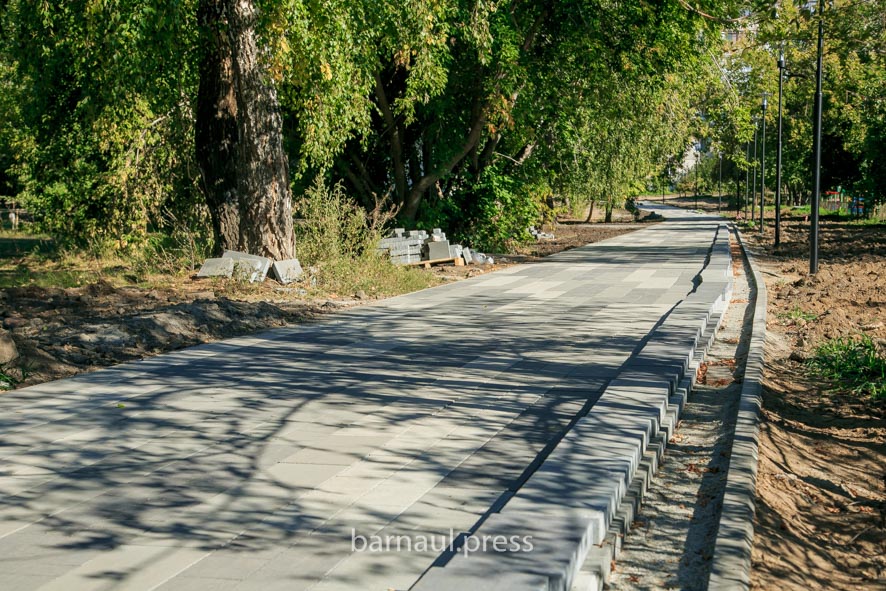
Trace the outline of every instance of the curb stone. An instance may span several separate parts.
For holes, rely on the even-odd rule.
[[[687,389],[694,381],[696,370],[713,339],[731,295],[732,284],[728,225],[720,223],[695,288],[667,314],[639,352],[622,369],[587,415],[580,419],[534,473],[499,512],[491,514],[471,535],[488,538],[533,533],[534,548],[528,552],[480,551],[468,557],[460,553],[441,559],[411,588],[416,591],[455,590],[469,584],[474,591],[499,589],[567,591],[576,583],[582,585],[593,581],[576,581],[589,554],[604,543],[612,527],[621,528],[624,521],[617,511],[624,503],[633,504],[645,487],[641,474],[649,462],[654,466],[676,420],[674,413],[682,404]]]
[[[714,550],[708,587],[709,591],[747,591],[750,587],[756,494],[756,480],[758,461],[759,431],[759,419],[762,401],[762,383],[764,367],[764,346],[766,330],[767,293],[763,278],[737,228],[733,228],[752,272],[748,279],[755,290],[752,329],[727,476],[720,520]]]

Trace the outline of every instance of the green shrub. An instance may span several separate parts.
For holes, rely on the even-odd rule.
[[[319,179],[295,204],[296,218],[295,230],[297,254],[310,279],[321,290],[342,294],[364,291],[369,295],[382,296],[398,294],[425,288],[435,284],[435,277],[418,269],[395,266],[376,250],[383,233],[384,226],[393,219],[394,212],[384,213],[381,204],[370,213],[347,196],[340,183],[328,189]]]
[[[862,335],[860,339],[846,338],[839,338],[826,341],[817,348],[814,356],[809,362],[810,367],[817,373],[833,381],[837,388],[858,394],[871,396],[874,400],[883,400],[886,396],[886,357],[868,335]]]

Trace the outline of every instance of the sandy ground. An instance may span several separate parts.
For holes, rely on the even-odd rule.
[[[228,281],[184,279],[164,289],[144,289],[136,287],[116,287],[100,280],[78,287],[46,288],[29,285],[0,290],[0,338],[12,338],[20,355],[14,362],[0,366],[0,370],[18,381],[18,388],[198,344],[296,323],[309,322],[340,309],[364,304],[373,301],[362,293],[313,297],[297,283],[283,288],[271,279],[260,285],[244,286]],[[565,224],[552,227],[555,238],[524,247],[519,254],[498,256],[493,266],[436,266],[426,272],[435,274],[441,282],[458,280],[493,271],[520,262],[531,262],[542,256],[612,237],[641,227],[631,224]],[[6,261],[12,266],[18,261]]]
[[[828,384],[811,374],[805,363],[818,343],[829,338],[868,334],[883,347],[886,343],[886,226],[854,226],[837,222],[822,222],[819,274],[808,276],[808,224],[801,219],[787,221],[781,248],[772,248],[772,233],[748,233],[770,293],[767,327],[766,375],[757,494],[758,498],[753,578],[753,588],[795,591],[811,589],[886,590],[886,410],[883,405],[842,391],[839,384]]]

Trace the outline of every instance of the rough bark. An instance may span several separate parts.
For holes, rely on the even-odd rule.
[[[390,135],[391,156],[394,169],[395,190],[398,203],[402,204],[405,198],[407,185],[405,165],[403,159],[403,131],[395,119],[394,115],[389,103],[380,74],[375,71],[375,92],[377,101],[384,120],[386,129],[383,135]]]
[[[282,123],[277,94],[259,50],[256,28],[257,10],[253,0],[222,0],[228,15],[227,31],[231,49],[237,110],[237,124],[239,135],[236,152],[237,184],[241,222],[239,245],[241,250],[279,260],[295,257],[291,193],[289,185],[288,161],[282,144]]]
[[[233,68],[231,48],[223,28],[227,18],[221,0],[200,0],[197,11],[198,22],[204,34],[204,52],[200,63],[195,132],[196,156],[201,175],[202,186],[211,218],[217,251],[237,248],[239,241],[239,219],[236,168],[235,164],[237,137],[237,108],[233,82]]]

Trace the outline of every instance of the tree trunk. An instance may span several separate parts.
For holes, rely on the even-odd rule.
[[[237,186],[240,216],[240,249],[252,254],[262,255],[277,260],[294,258],[295,252],[288,160],[282,145],[282,124],[277,94],[259,51],[256,27],[257,11],[254,0],[223,0],[228,18],[227,31],[231,46],[239,137],[236,150]]]
[[[425,192],[444,176],[452,171],[470,152],[480,139],[486,120],[485,114],[481,108],[474,122],[461,149],[446,162],[432,172],[428,172],[416,183],[412,186],[407,196],[403,213],[407,219],[412,220],[416,218],[422,198]]]
[[[594,211],[595,201],[596,200],[591,199],[590,204],[589,212],[587,217],[585,221],[585,223],[591,223],[592,221]]]
[[[200,0],[197,11],[198,22],[204,37],[204,49],[199,72],[200,77],[196,111],[195,140],[196,156],[201,175],[202,184],[213,227],[216,250],[237,249],[239,241],[239,219],[236,169],[235,162],[237,138],[237,108],[233,82],[233,67],[230,43],[223,31],[224,24],[227,20],[221,0]]]
[[[380,73],[374,72],[376,98],[386,126],[383,136],[390,136],[391,157],[394,169],[394,175],[396,196],[398,204],[404,204],[407,186],[406,177],[406,170],[403,159],[403,130],[396,120],[388,100]]]

